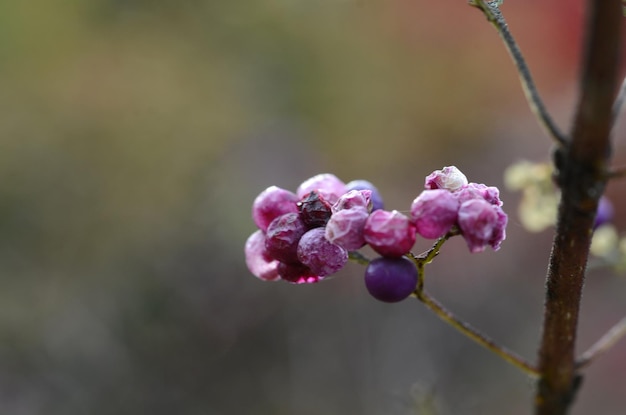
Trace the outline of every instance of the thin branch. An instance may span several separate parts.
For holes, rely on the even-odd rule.
[[[495,27],[503,41],[517,69],[524,92],[530,107],[540,123],[551,137],[560,145],[563,146],[567,144],[568,140],[567,136],[563,134],[550,115],[543,102],[539,94],[528,67],[518,46],[508,27],[504,17],[498,7],[501,1],[470,0],[469,4],[481,10],[489,22]]]
[[[615,124],[623,108],[624,101],[626,100],[626,76],[622,83],[616,99],[614,102],[612,111],[613,115],[613,119],[612,123]]]
[[[576,365],[577,369],[581,369],[606,352],[622,338],[626,335],[626,317],[624,317],[603,336],[578,358]]]
[[[527,374],[533,377],[539,376],[538,369],[533,365],[515,353],[498,344],[472,326],[456,317],[441,304],[422,290],[415,290],[416,297],[444,321],[472,340],[481,345],[523,371]]]

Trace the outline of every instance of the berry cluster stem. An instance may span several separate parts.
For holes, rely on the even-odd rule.
[[[443,244],[451,237],[459,233],[457,231],[453,231],[438,240],[431,249],[417,256],[410,255],[410,259],[414,261],[418,271],[418,284],[414,293],[415,297],[444,321],[464,335],[502,358],[506,361],[517,367],[532,377],[536,377],[539,375],[537,368],[520,356],[497,343],[493,340],[466,322],[457,317],[439,302],[428,294],[424,289],[425,271],[425,265],[429,263],[435,258]]]
[[[517,69],[523,89],[531,110],[548,133],[558,144],[562,145],[566,143],[567,139],[553,120],[546,108],[540,96],[536,87],[530,71],[520,50],[518,45],[508,28],[506,21],[499,9],[500,1],[470,0],[469,4],[481,10],[489,22],[495,27],[512,59]]]

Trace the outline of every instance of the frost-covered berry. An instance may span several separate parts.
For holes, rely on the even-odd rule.
[[[313,191],[304,196],[302,200],[297,203],[297,205],[301,218],[309,229],[324,226],[329,219],[332,213],[331,208],[331,204],[326,200],[324,196],[317,191]]]
[[[442,170],[436,170],[425,178],[425,189],[444,189],[453,192],[458,190],[467,185],[468,181],[465,175],[455,166],[444,167]]]
[[[608,198],[604,196],[602,196],[599,201],[595,220],[593,228],[595,229],[609,222],[611,222],[614,216],[614,209],[612,204]]]
[[[499,188],[477,183],[470,183],[455,193],[461,204],[469,200],[476,199],[483,199],[492,204],[498,206],[502,206],[503,204],[499,197]]]
[[[365,284],[368,291],[373,297],[381,301],[391,303],[400,301],[406,298],[415,290],[418,279],[418,273],[415,265],[409,260],[403,257],[397,258],[392,258],[383,257],[372,260],[368,265],[365,271]]]
[[[469,248],[472,253],[482,252],[489,245],[495,250],[499,249],[501,243],[506,237],[505,230],[507,222],[507,216],[499,206],[491,204],[483,199],[474,199],[462,203],[459,209],[458,218],[459,227],[466,242]]]
[[[287,213],[273,220],[268,227],[266,234],[265,247],[270,256],[282,262],[291,263],[295,263],[298,261],[297,254],[297,249],[300,238],[304,235],[308,228],[297,213]]]
[[[312,191],[317,191],[331,204],[335,203],[339,198],[342,195],[347,191],[344,183],[333,174],[325,173],[327,174],[320,174],[310,178],[303,182],[298,188],[296,192],[298,198],[302,198]]]
[[[351,190],[341,196],[336,203],[332,205],[332,213],[347,209],[357,208],[356,207],[365,209],[369,211],[371,206],[371,200],[372,190]]]
[[[288,263],[278,263],[277,271],[281,279],[288,282],[298,284],[310,283],[314,283],[322,280],[323,278],[313,273],[310,268],[300,263]]]
[[[326,239],[324,228],[314,228],[305,233],[300,240],[298,245],[297,252],[299,261],[310,268],[313,274],[323,277],[334,273],[338,271],[347,263],[348,257],[348,252],[343,248],[338,245],[332,243]]]
[[[298,212],[296,204],[299,199],[294,193],[276,186],[271,186],[266,189],[257,196],[253,203],[252,210],[252,216],[253,220],[259,229],[266,231],[268,226],[274,219],[286,213],[294,212]]]
[[[459,207],[459,201],[450,191],[443,189],[424,190],[413,202],[411,206],[411,217],[416,226],[416,230],[423,238],[435,239],[443,236],[456,224]]]
[[[364,207],[353,207],[355,208],[340,210],[332,215],[325,228],[325,236],[329,241],[338,245],[349,251],[357,250],[363,246],[365,242],[363,230],[369,214],[368,210]]]
[[[364,231],[364,237],[366,242],[377,252],[383,256],[398,257],[407,253],[412,248],[416,238],[415,225],[411,222],[407,216],[395,210],[391,211],[378,210],[371,213],[365,224]]]
[[[353,190],[368,190],[372,191],[371,196],[372,207],[371,211],[379,210],[384,208],[384,203],[381,195],[377,188],[373,184],[368,181],[364,180],[354,180],[346,184],[346,188],[348,191]]]
[[[274,281],[280,279],[277,269],[279,262],[271,257],[267,252],[265,248],[265,234],[260,230],[256,230],[247,240],[245,246],[245,256],[246,264],[250,272],[259,279],[267,281]]]

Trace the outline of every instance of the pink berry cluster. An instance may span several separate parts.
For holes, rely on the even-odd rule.
[[[416,288],[417,272],[415,265],[405,257],[414,245],[417,235],[430,239],[437,239],[454,230],[464,237],[471,252],[481,252],[489,245],[496,251],[504,239],[507,215],[502,211],[498,188],[468,182],[465,176],[455,167],[446,167],[431,174],[425,180],[425,189],[412,203],[409,216],[395,210],[384,210],[382,199],[377,189],[368,181],[358,180],[345,184],[333,174],[321,174],[304,181],[294,193],[271,185],[255,199],[252,209],[253,220],[259,229],[248,238],[245,248],[246,262],[250,271],[259,278],[266,281],[283,280],[294,283],[315,283],[341,269],[348,261],[348,253],[367,245],[382,256],[369,263],[365,272],[366,287],[375,298],[389,302],[399,301],[407,297]]]

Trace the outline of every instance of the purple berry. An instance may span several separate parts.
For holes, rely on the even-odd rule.
[[[379,210],[384,208],[384,203],[381,195],[377,188],[373,184],[368,181],[364,180],[354,180],[346,184],[346,190],[368,190],[372,191],[371,196],[372,207],[371,211]]]
[[[482,252],[488,244],[495,250],[499,249],[501,242],[506,238],[505,231],[507,220],[507,216],[499,206],[493,205],[483,199],[474,199],[462,203],[459,209],[458,222],[460,228],[463,236],[469,248],[472,253]]]
[[[292,263],[288,264],[282,262],[278,264],[277,271],[280,276],[282,280],[292,283],[298,284],[309,283],[314,283],[322,280],[323,278],[314,274],[308,267],[303,264],[299,263],[295,264]]]
[[[365,244],[364,233],[364,226],[369,214],[368,210],[363,207],[355,207],[355,208],[340,210],[332,215],[325,228],[325,236],[329,241],[338,245],[349,251],[357,250]]]
[[[266,189],[257,196],[253,203],[252,210],[252,218],[258,228],[265,232],[270,223],[276,218],[286,213],[294,212],[298,211],[296,204],[299,198],[293,193],[284,189],[275,186],[271,186]]]
[[[251,273],[261,280],[268,281],[274,281],[280,279],[277,269],[279,262],[271,257],[267,252],[265,248],[265,234],[260,230],[256,230],[247,240],[245,246],[245,254],[246,264]]]
[[[459,205],[459,201],[450,191],[443,189],[435,189],[433,190],[425,190],[414,200],[411,206],[411,216],[416,226],[416,230],[422,237],[433,239],[439,238],[446,234],[455,224],[457,220]]]
[[[604,196],[602,196],[599,201],[598,205],[597,212],[593,228],[595,229],[613,220],[614,214],[614,209],[612,204],[608,198]]]
[[[409,252],[416,240],[416,234],[415,225],[411,222],[407,216],[395,210],[393,211],[378,210],[371,213],[365,224],[364,231],[364,237],[366,242],[377,252],[383,256],[394,257],[399,257]]]
[[[455,166],[448,166],[450,167],[445,167],[441,170],[436,170],[425,178],[425,189],[444,189],[453,192],[458,190],[467,185],[468,181],[465,175]]]
[[[326,239],[324,228],[315,228],[305,233],[300,240],[297,250],[298,258],[300,262],[309,267],[314,274],[323,277],[334,273],[340,270],[347,262],[348,258],[348,254],[346,250],[338,245],[332,243]]]
[[[409,260],[403,257],[399,258],[392,258],[382,257],[373,260],[368,265],[365,271],[365,284],[368,291],[373,297],[381,301],[390,303],[402,301],[414,292],[418,279],[418,274],[416,266]]]
[[[298,188],[296,193],[298,198],[302,198],[312,191],[316,191],[319,193],[331,204],[335,203],[339,198],[342,195],[347,191],[344,183],[334,175],[326,173],[328,174],[320,174],[310,178],[303,182]]]
[[[302,236],[307,231],[307,227],[297,213],[287,213],[273,220],[268,227],[266,234],[265,247],[269,255],[273,258],[285,263],[298,263],[297,253],[297,249],[299,241]]]
[[[345,209],[360,208],[370,211],[371,204],[371,200],[372,190],[350,190],[339,198],[337,202],[332,206],[332,212],[334,213]]]
[[[308,194],[300,201],[297,204],[301,217],[303,221],[309,229],[324,226],[330,218],[332,213],[331,210],[331,205],[321,194],[316,191],[313,191]]]

